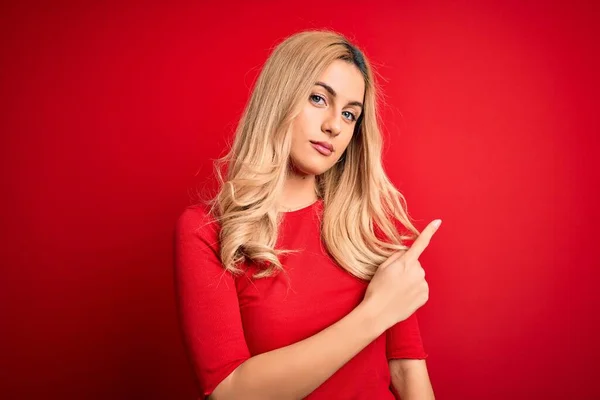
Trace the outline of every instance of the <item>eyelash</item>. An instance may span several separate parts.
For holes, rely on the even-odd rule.
[[[355,114],[348,111],[343,111],[346,112],[352,116],[351,122],[355,122],[357,119],[356,115]],[[311,100],[316,97],[317,97],[324,100],[324,97],[320,95],[312,94],[310,97]]]

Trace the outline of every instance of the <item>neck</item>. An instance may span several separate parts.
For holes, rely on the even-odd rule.
[[[313,175],[302,174],[295,171],[293,172],[290,171],[285,183],[282,195],[278,203],[281,211],[290,211],[307,206],[315,202],[318,198],[315,188],[316,182],[316,177]]]

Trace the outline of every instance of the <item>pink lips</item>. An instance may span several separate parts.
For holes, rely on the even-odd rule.
[[[312,142],[311,140],[311,145],[318,151],[322,154],[328,156],[332,154],[332,150],[325,145],[320,142]]]

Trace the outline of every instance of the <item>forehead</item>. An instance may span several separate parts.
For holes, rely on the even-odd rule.
[[[361,72],[355,65],[343,60],[334,60],[325,70],[322,74],[319,80],[331,86],[336,92],[338,98],[347,101],[358,101],[362,102],[364,97],[365,87],[364,79]]]

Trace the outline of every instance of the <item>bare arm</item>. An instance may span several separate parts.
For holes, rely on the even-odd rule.
[[[238,399],[298,399],[306,396],[324,382],[355,355],[385,331],[386,327],[376,323],[373,312],[365,305],[361,304],[341,320],[313,336],[291,345],[252,357],[244,362],[217,386],[209,398],[217,400]]]
[[[415,359],[391,359],[389,364],[393,387],[401,400],[435,400],[433,391],[429,377],[425,360]]]

